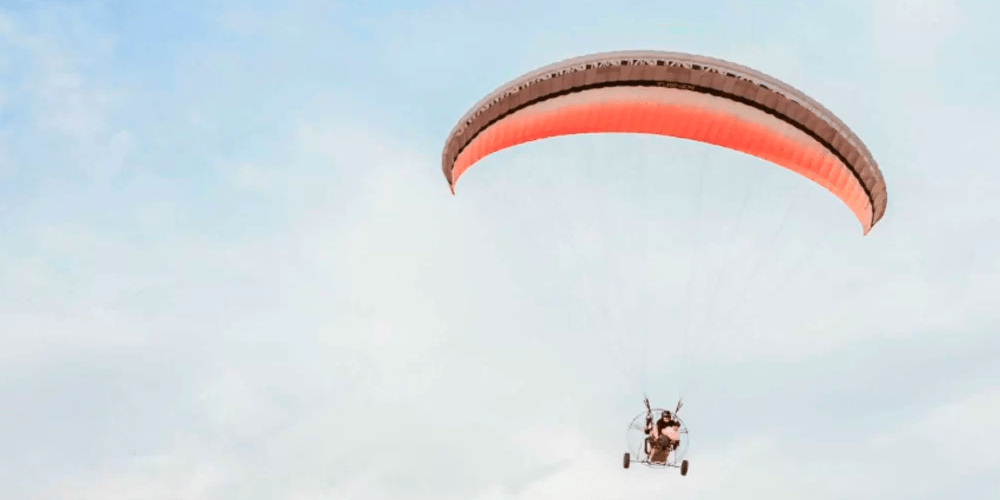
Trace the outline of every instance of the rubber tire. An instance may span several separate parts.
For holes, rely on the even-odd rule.
[[[630,455],[629,453],[625,453],[623,459],[623,468],[628,469],[630,465]]]
[[[683,460],[681,464],[680,470],[682,476],[686,476],[688,471],[688,465],[689,465],[687,460]]]

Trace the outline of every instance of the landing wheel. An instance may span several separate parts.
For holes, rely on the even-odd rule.
[[[630,463],[630,455],[629,453],[625,453],[623,459],[623,467],[628,470]]]
[[[689,465],[687,460],[683,460],[681,464],[680,470],[682,476],[686,476],[688,469],[688,465]]]

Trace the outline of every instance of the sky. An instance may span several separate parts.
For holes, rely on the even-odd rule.
[[[1000,70],[994,66],[998,2],[945,0],[642,2],[638,1],[350,2],[319,1],[0,2],[0,482],[8,499],[524,500],[578,498],[980,500],[1000,498],[1000,425],[1000,316],[993,293],[1000,288],[1000,180],[994,145],[1000,144]],[[470,169],[451,196],[440,170],[440,153],[451,127],[477,99],[520,74],[561,59],[594,52],[630,49],[670,50],[718,57],[759,69],[804,91],[832,110],[864,140],[884,171],[889,195],[887,215],[866,237],[848,210],[822,189],[762,161],[718,148],[661,137],[603,135],[557,138],[499,152]],[[641,412],[644,393],[655,406],[672,407],[683,397],[691,472],[621,467],[629,421]]]

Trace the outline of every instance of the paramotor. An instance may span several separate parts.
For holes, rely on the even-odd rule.
[[[689,463],[685,458],[688,448],[688,441],[689,431],[678,414],[682,405],[681,401],[672,412],[661,408],[651,408],[647,399],[645,399],[646,411],[636,416],[630,423],[626,436],[626,442],[629,451],[624,454],[623,465],[626,470],[633,462],[656,468],[679,468],[682,475],[687,475]],[[676,436],[672,436],[671,442],[665,446],[657,446],[649,432],[650,427],[656,428],[652,420],[655,414],[667,414],[677,425]]]

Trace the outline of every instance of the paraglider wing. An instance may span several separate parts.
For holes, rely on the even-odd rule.
[[[884,180],[875,160],[860,139],[834,115],[812,99],[788,85],[752,69],[717,59],[679,53],[644,51],[631,51],[590,55],[568,60],[532,72],[504,85],[475,105],[458,123],[447,140],[442,155],[442,169],[453,193],[458,178],[478,160],[503,149],[544,138],[581,133],[642,133],[663,135],[709,143],[753,155],[791,170],[825,187],[849,207],[861,223],[865,234],[884,216],[887,198]]]

